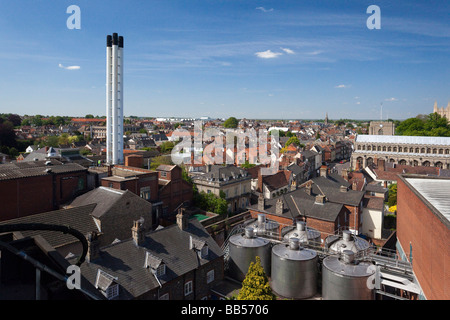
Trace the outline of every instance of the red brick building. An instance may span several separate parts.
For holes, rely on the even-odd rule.
[[[188,205],[192,205],[193,195],[193,190],[192,185],[183,179],[182,178],[182,170],[179,166],[173,165],[161,165],[156,168],[159,176],[158,183],[159,181],[159,193],[158,198],[162,203],[162,207],[163,211],[162,215],[164,219],[172,220],[177,213],[177,208],[184,203]]]
[[[128,190],[151,202],[157,201],[158,197],[158,172],[151,170],[143,169],[129,166],[119,165],[114,165],[110,170],[107,177],[101,178],[101,186],[123,190]]]
[[[72,200],[77,196],[87,191],[87,169],[78,164],[72,163],[63,164],[58,161],[53,160],[51,161],[40,161],[0,164],[0,221],[3,221],[58,209],[63,204]]]
[[[423,292],[422,298],[429,300],[450,300],[450,248],[449,244],[450,234],[450,179],[415,175],[399,175],[397,182],[397,241],[396,248],[400,257],[411,262],[413,270]]]

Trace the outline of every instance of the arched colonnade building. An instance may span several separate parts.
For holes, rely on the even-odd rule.
[[[413,136],[399,136],[377,135],[358,135],[356,138],[354,148],[351,159],[351,167],[356,170],[364,168],[379,159],[383,159],[384,161],[402,165],[421,166],[432,166],[444,169],[450,169],[450,137],[435,137]]]

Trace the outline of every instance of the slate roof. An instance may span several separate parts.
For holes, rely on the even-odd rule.
[[[120,190],[101,186],[90,191],[84,194],[79,196],[71,202],[70,206],[82,206],[95,203],[97,204],[95,208],[92,213],[93,217],[100,218],[104,214],[124,195],[131,192],[127,190]]]
[[[265,208],[263,212],[276,215],[276,204],[279,198],[283,201],[283,213],[280,215],[289,219],[296,219],[302,216],[310,217],[322,220],[331,221],[335,221],[343,206],[342,204],[327,201],[322,204],[315,203],[315,195],[309,196],[302,187],[294,191],[292,191],[275,198],[265,200]],[[251,209],[258,211],[258,203],[249,207]]]
[[[210,172],[194,177],[197,179],[207,181],[210,179],[213,179],[210,181],[228,181],[232,182],[233,180],[240,179],[251,179],[251,176],[245,169],[239,168],[233,165],[221,166],[223,165],[212,165]]]
[[[329,201],[342,204],[354,206],[359,206],[365,193],[364,191],[359,191],[348,189],[345,193],[340,190],[341,186],[349,187],[352,185],[337,174],[329,174],[327,178],[325,177],[317,177],[312,179],[313,184],[312,187],[312,192],[315,194],[325,194]]]
[[[145,234],[145,242],[138,247],[131,238],[105,247],[101,248],[99,257],[81,265],[81,272],[91,283],[95,283],[98,268],[114,277],[118,277],[116,281],[120,286],[118,299],[132,299],[158,287],[159,284],[150,268],[145,268],[145,259],[148,251],[154,258],[162,260],[166,266],[166,274],[158,277],[159,282],[163,285],[168,282],[218,258],[224,254],[217,244],[209,235],[198,220],[190,219],[186,230],[181,230],[176,224]],[[191,235],[208,245],[209,251],[207,258],[199,258],[195,251],[189,249],[189,239]]]
[[[93,220],[91,215],[97,204],[88,204],[90,205],[76,207],[67,209],[62,209],[23,217],[1,222],[0,225],[24,223],[34,223],[53,224],[65,226],[69,226],[79,231],[83,234],[86,234],[94,230],[98,230]],[[38,235],[40,235],[54,248],[80,241],[72,235],[60,232],[48,231],[21,231],[21,234],[26,237],[28,236],[32,237]]]

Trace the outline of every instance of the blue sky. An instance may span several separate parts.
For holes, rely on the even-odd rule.
[[[327,111],[330,119],[350,118],[355,119],[403,119],[432,112],[435,100],[440,108],[450,101],[450,1],[314,0],[284,0],[268,1],[236,0],[147,0],[113,1],[83,0],[0,0],[0,69],[2,73],[0,80],[1,113],[83,116],[87,114],[105,115],[105,101],[106,35],[116,32],[125,37],[124,115],[146,116],[268,118],[299,119],[324,118]],[[81,8],[81,30],[69,30],[65,23],[70,16],[65,12],[71,4]],[[381,29],[369,30],[365,23],[371,15],[365,12],[370,5],[378,5],[381,11]]]

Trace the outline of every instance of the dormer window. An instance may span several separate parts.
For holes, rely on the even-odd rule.
[[[190,249],[195,251],[197,254],[199,258],[206,259],[208,255],[209,251],[207,243],[203,240],[190,236]]]
[[[166,271],[166,265],[163,261],[163,260],[153,255],[149,252],[146,252],[145,264],[145,268],[150,268],[154,275],[155,273],[156,277],[159,277],[165,275]]]
[[[100,290],[103,295],[109,300],[114,298],[118,296],[119,294],[119,285],[117,282],[118,277],[114,277],[100,269],[98,269],[95,285],[96,288]]]

